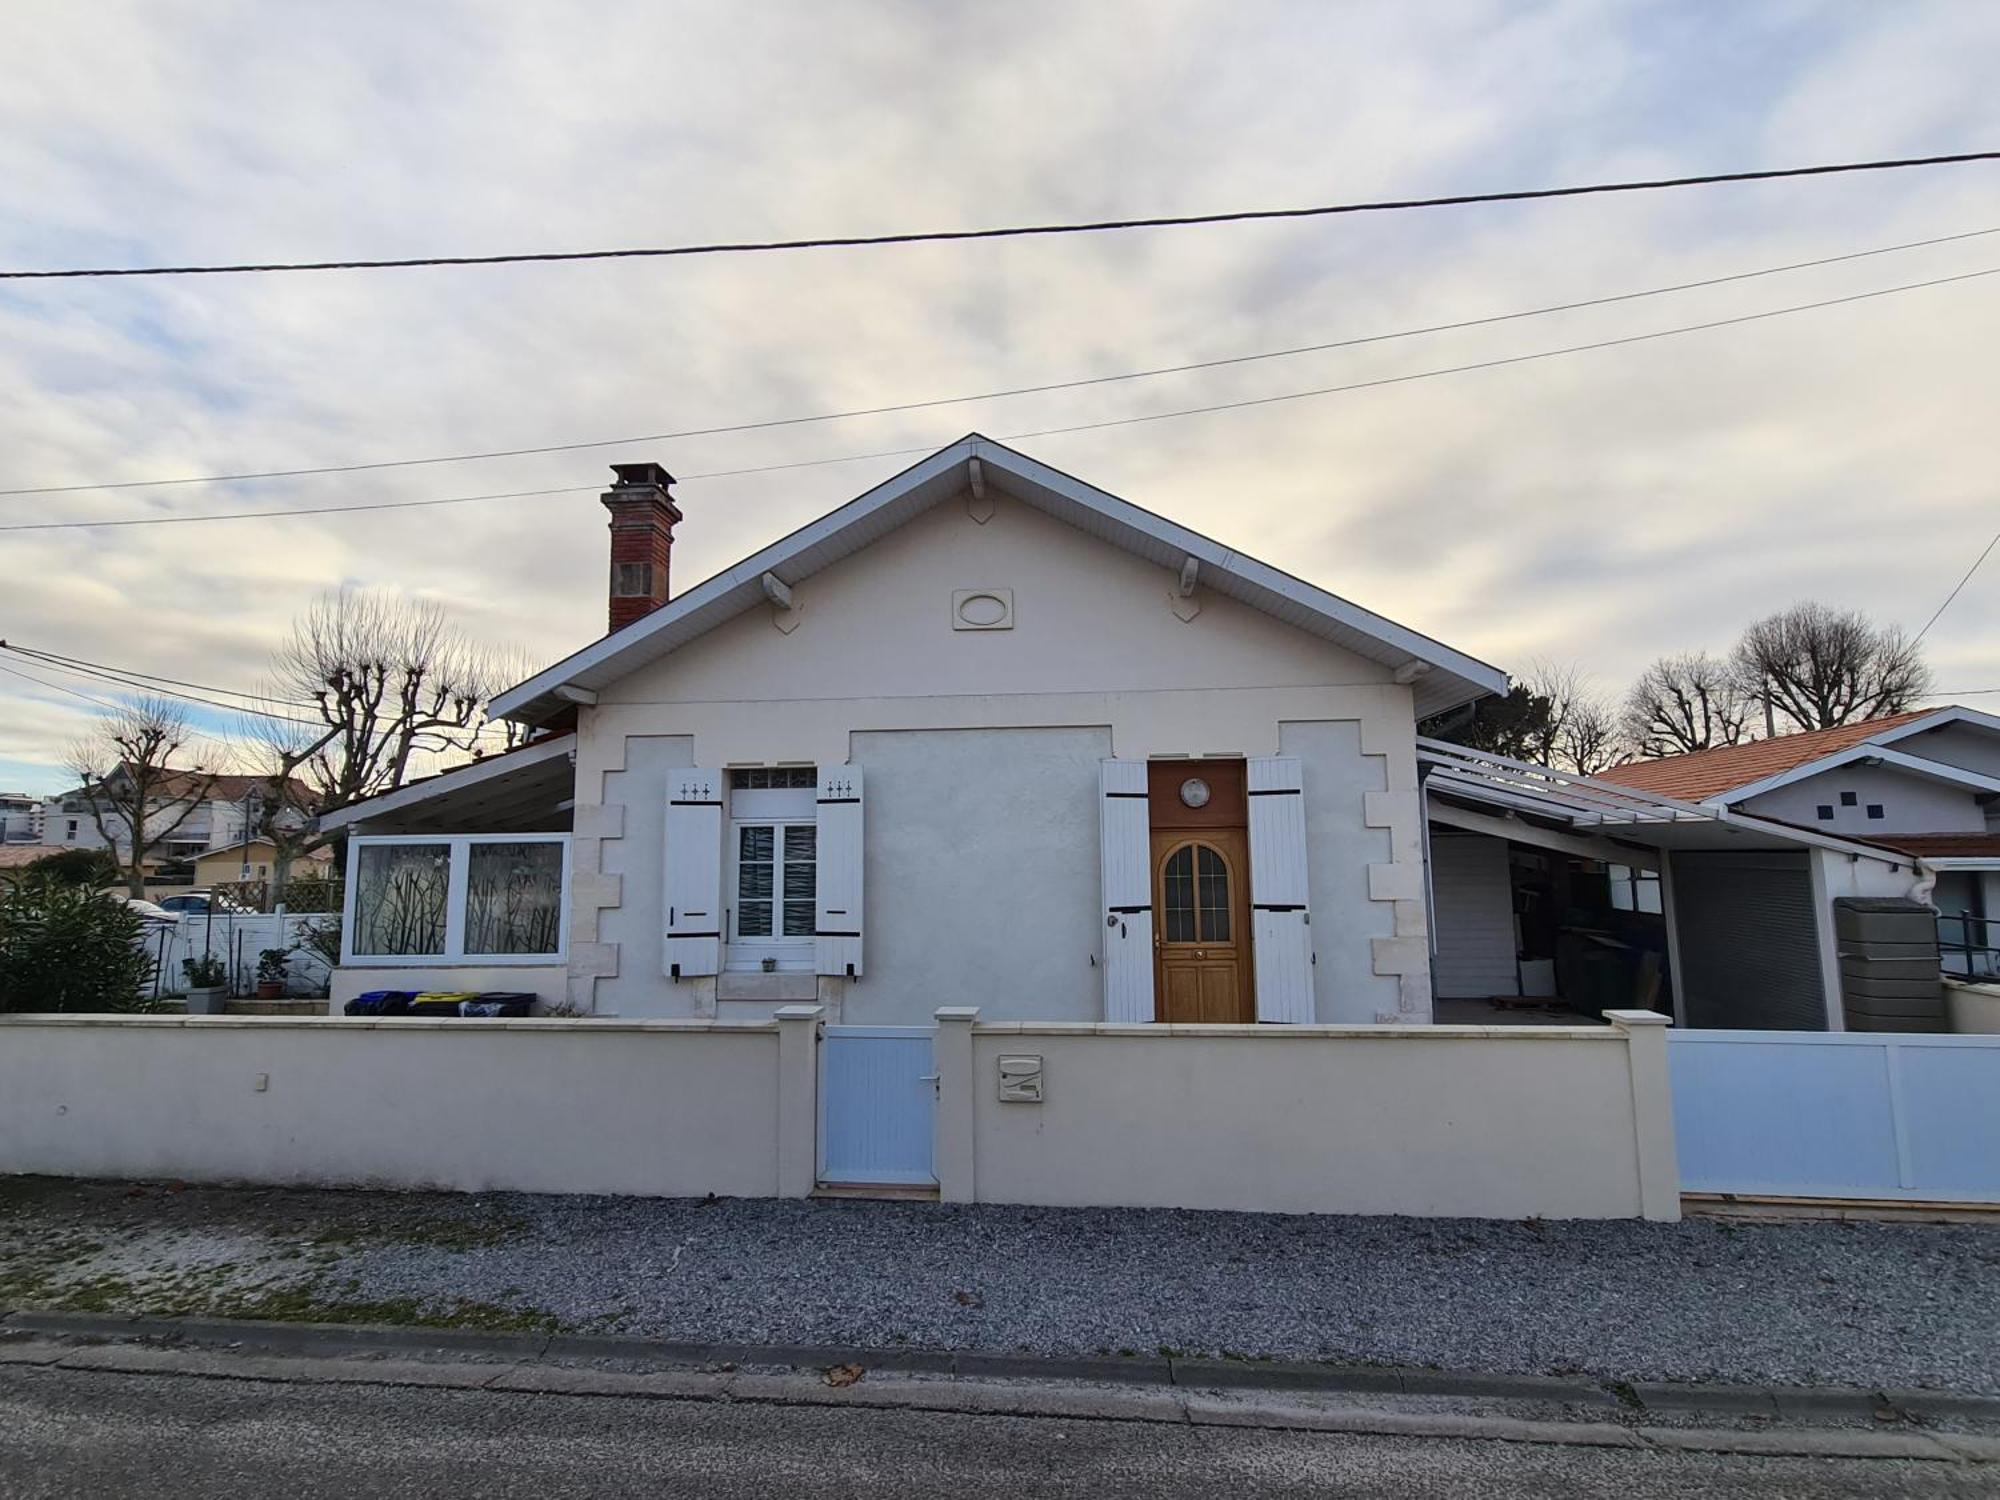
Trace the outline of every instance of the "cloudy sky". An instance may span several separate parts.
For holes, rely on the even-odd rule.
[[[403,256],[842,234],[1414,196],[2000,147],[2000,9],[1984,3],[1139,3],[629,5],[14,3],[0,9],[0,267]],[[656,433],[1034,384],[1414,328],[2000,227],[2000,164],[1583,200],[1052,240],[678,261],[0,286],[0,490],[332,464]],[[2000,276],[1676,338],[1255,409],[1021,442],[1034,455],[1504,667],[1572,659],[1610,691],[1660,651],[1723,646],[1754,615],[1809,596],[1919,627],[1998,527],[1993,356],[2000,339]],[[0,533],[0,637],[199,683],[252,687],[293,614],[319,589],[352,582],[443,600],[475,634],[552,661],[602,630],[605,463],[653,457],[684,477],[675,582],[682,588],[905,466],[886,457],[726,478],[712,472],[916,447],[1391,376],[1650,331],[2000,265],[2000,233],[1720,287],[1215,371],[782,430],[337,477],[0,498],[0,524],[202,514],[563,488],[571,494],[342,516]],[[97,710],[69,693],[0,674],[0,787],[55,790],[63,749]],[[2000,556],[1927,640],[1941,689],[2000,689]],[[105,685],[40,674],[98,698]]]

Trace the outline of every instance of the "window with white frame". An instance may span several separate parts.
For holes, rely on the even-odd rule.
[[[358,836],[350,841],[342,962],[354,964],[542,963],[564,956],[569,836],[562,833],[434,836]]]
[[[1616,864],[1607,864],[1606,871],[1609,887],[1610,904],[1614,910],[1661,915],[1663,908],[1660,872]]]
[[[734,970],[812,971],[815,957],[817,875],[816,768],[807,766],[737,768],[730,772],[729,868],[726,876],[729,910],[725,967]]]

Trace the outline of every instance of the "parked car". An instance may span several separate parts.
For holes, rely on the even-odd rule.
[[[177,926],[183,919],[183,915],[166,909],[161,905],[143,899],[133,898],[121,891],[107,890],[102,894],[125,905],[148,924],[163,924]]]
[[[165,910],[191,916],[207,914],[211,911],[218,913],[251,914],[253,909],[223,891],[196,890],[176,893],[163,898],[159,904]]]

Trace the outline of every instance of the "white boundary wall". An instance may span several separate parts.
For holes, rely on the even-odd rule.
[[[1615,1011],[1609,1027],[1188,1027],[974,1023],[968,1010],[940,1011],[935,1067],[941,1076],[937,1166],[946,1200],[1317,1213],[1576,1218],[1680,1217],[1662,1015]],[[1000,1058],[1040,1058],[1043,1102],[1000,1101]]]
[[[291,1184],[682,1196],[800,1196],[811,1190],[815,1083],[812,1011],[782,1020],[748,1024],[571,1020],[492,1021],[249,1017],[0,1017],[0,1172]]]
[[[787,1006],[771,1022],[361,1019],[253,1017],[0,1017],[0,1172],[193,1181],[681,1196],[805,1196],[815,1187],[819,1006]],[[1613,1011],[1613,1027],[1178,1027],[1045,1023],[974,1025],[974,1009],[938,1011],[935,1169],[944,1200],[1354,1214],[1677,1218],[1679,1207],[1663,1016]],[[998,1060],[1028,1055],[1042,1060],[1043,1102],[1000,1102]]]

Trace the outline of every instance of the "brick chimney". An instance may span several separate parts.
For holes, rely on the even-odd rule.
[[[610,513],[609,630],[615,632],[661,607],[669,599],[669,568],[674,526],[683,517],[668,491],[674,477],[656,462],[611,465],[618,481],[600,498]]]

